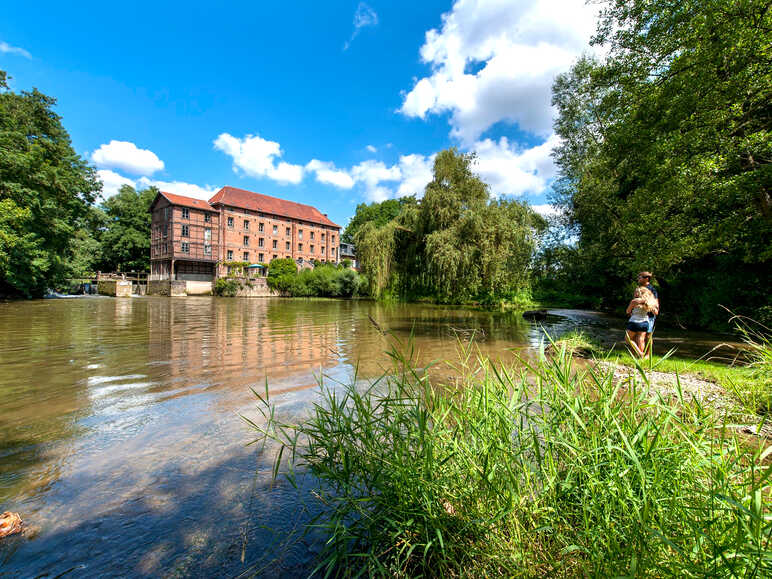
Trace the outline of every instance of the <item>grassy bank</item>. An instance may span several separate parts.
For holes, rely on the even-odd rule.
[[[296,425],[277,422],[269,399],[260,399],[265,422],[254,425],[261,437],[281,443],[275,473],[308,470],[318,479],[317,493],[324,512],[317,522],[330,535],[319,568],[337,575],[455,576],[614,576],[759,577],[772,575],[772,514],[770,510],[771,448],[742,441],[706,407],[656,395],[641,372],[621,382],[614,379],[614,372],[597,367],[576,368],[572,357],[563,347],[535,364],[503,369],[464,350],[456,366],[454,383],[433,383],[428,374],[416,368],[400,347],[393,349],[394,370],[368,387],[321,384],[321,399],[307,419]]]

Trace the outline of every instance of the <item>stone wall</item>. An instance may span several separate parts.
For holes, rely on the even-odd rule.
[[[186,295],[211,295],[213,287],[213,281],[207,281],[185,280],[186,290]]]
[[[174,280],[149,280],[147,287],[147,295],[154,295],[178,297],[179,296],[187,296],[187,282]]]
[[[117,280],[99,280],[97,286],[97,290],[100,295],[104,295],[116,297],[131,297],[132,293],[132,282],[128,280],[115,279]]]
[[[268,287],[266,278],[260,277],[256,278],[235,278],[240,282],[241,286],[240,288],[236,293],[235,297],[267,297],[278,296],[279,294]]]

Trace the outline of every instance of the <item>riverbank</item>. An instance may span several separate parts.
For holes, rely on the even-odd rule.
[[[295,424],[274,422],[268,397],[260,402],[265,421],[253,423],[264,438],[280,445],[292,463],[277,462],[277,470],[292,478],[296,472],[309,472],[319,481],[314,493],[325,513],[319,522],[330,535],[319,566],[335,574],[343,569],[398,576],[463,576],[473,568],[478,575],[535,576],[553,575],[764,576],[772,572],[772,518],[769,483],[771,446],[761,437],[750,443],[741,430],[729,428],[728,415],[713,403],[716,392],[688,379],[668,383],[659,372],[608,361],[581,365],[560,345],[548,356],[509,367],[476,356],[471,345],[453,365],[454,379],[437,382],[402,354],[403,345],[393,349],[394,370],[364,389],[356,385],[321,386],[322,396],[308,419]]]
[[[600,366],[613,372],[617,381],[625,380],[631,373],[642,372],[655,390],[665,396],[686,396],[690,402],[707,405],[743,430],[772,438],[772,348],[768,340],[757,334],[755,339],[746,339],[743,349],[734,351],[731,358],[718,352],[718,345],[698,359],[680,357],[672,350],[662,355],[654,355],[645,361],[634,358],[626,347],[605,349],[584,333],[575,331],[567,333],[548,348],[564,348],[574,356],[594,361]]]

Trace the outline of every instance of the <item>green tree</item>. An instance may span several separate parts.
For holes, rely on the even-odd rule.
[[[138,191],[127,185],[123,185],[117,194],[107,199],[103,204],[103,209],[106,216],[106,225],[101,237],[101,243],[104,269],[118,271],[136,270],[143,271],[149,270],[151,223],[150,205],[159,191],[154,186]]]
[[[544,221],[527,206],[518,202],[493,199],[487,186],[473,171],[474,155],[461,154],[452,149],[438,153],[435,159],[433,180],[427,185],[423,199],[404,205],[398,217],[379,228],[373,221],[364,225],[355,238],[360,263],[370,283],[371,293],[377,297],[391,293],[397,294],[404,299],[430,297],[442,302],[462,302],[475,299],[486,301],[504,299],[528,286],[529,268],[537,237],[544,226]]]
[[[73,150],[68,133],[62,125],[61,119],[53,110],[56,100],[35,90],[16,93],[8,89],[5,71],[0,71],[0,294],[9,295],[40,296],[48,289],[57,286],[69,273],[68,263],[73,254],[73,242],[78,223],[87,213],[101,187],[94,170]]]
[[[580,291],[601,296],[609,306],[625,302],[634,271],[654,269],[665,292],[664,310],[695,324],[707,325],[727,317],[718,303],[752,314],[769,305],[770,261],[772,254],[772,166],[772,121],[772,15],[767,1],[749,0],[730,2],[715,0],[675,3],[658,0],[617,0],[606,3],[594,42],[607,46],[604,60],[580,59],[572,70],[556,79],[552,100],[558,111],[555,127],[563,142],[554,155],[561,172],[555,191],[576,237],[576,282]]]
[[[290,293],[297,277],[298,266],[292,258],[282,258],[280,259],[273,259],[269,264],[267,276],[267,283],[270,288],[285,293]]]
[[[375,202],[368,204],[362,203],[357,206],[355,214],[349,222],[341,236],[341,240],[346,243],[353,243],[357,234],[364,224],[371,223],[377,227],[381,227],[399,215],[404,205],[411,203],[415,203],[415,198],[411,197],[405,197],[398,199],[391,199],[380,202]]]

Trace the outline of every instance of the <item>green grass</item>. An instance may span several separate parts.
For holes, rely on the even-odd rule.
[[[251,423],[263,441],[278,443],[274,475],[292,478],[297,471],[310,472],[319,483],[314,493],[323,512],[313,524],[329,536],[316,571],[335,576],[461,577],[516,576],[610,577],[767,577],[772,575],[772,521],[770,487],[772,446],[750,445],[735,436],[705,407],[660,399],[651,392],[642,371],[625,383],[614,383],[612,370],[575,368],[571,354],[563,347],[549,358],[511,368],[498,367],[464,349],[456,366],[457,382],[439,384],[413,365],[409,346],[398,345],[391,351],[394,369],[370,385],[320,383],[320,399],[307,419],[294,423],[281,423],[266,390],[259,403],[264,420]]]
[[[579,330],[574,330],[563,335],[551,344],[552,348],[559,350],[564,349],[569,353],[573,355],[585,358],[595,356],[597,357],[606,354],[599,344],[584,332]]]

